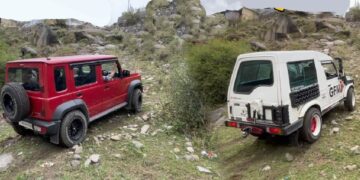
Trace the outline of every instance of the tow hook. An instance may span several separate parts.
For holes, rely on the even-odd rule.
[[[248,137],[249,133],[250,135],[251,128],[249,127],[245,127],[247,128],[242,129],[242,137],[244,138]]]

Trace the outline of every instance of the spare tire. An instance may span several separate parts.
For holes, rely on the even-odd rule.
[[[17,122],[27,117],[30,112],[30,103],[29,98],[26,91],[23,87],[23,86],[18,83],[11,82],[4,85],[1,91],[1,105],[4,112],[7,118],[13,122]]]

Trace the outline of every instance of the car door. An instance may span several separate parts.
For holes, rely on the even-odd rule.
[[[101,63],[102,77],[103,91],[105,95],[103,97],[103,102],[105,107],[110,108],[121,104],[125,102],[126,98],[126,93],[124,93],[124,89],[123,80],[120,75],[119,72],[120,72],[120,68],[119,64],[116,60],[108,62]]]
[[[74,87],[73,97],[77,99],[81,99],[85,102],[89,112],[90,117],[95,115],[105,110],[105,106],[104,108],[101,103],[102,101],[102,97],[104,96],[103,91],[103,89],[99,84],[100,77],[96,75],[100,73],[100,69],[97,70],[96,64],[92,63],[93,64],[89,63],[88,64],[84,63],[86,64],[80,64],[72,65],[72,74],[73,78],[72,79]],[[98,73],[96,72],[99,71]]]
[[[342,98],[343,85],[341,84],[336,67],[333,61],[329,60],[327,61],[321,61],[321,66],[322,64],[323,71],[325,78],[325,87],[326,96],[325,101],[327,105],[327,107],[331,106],[340,101]]]

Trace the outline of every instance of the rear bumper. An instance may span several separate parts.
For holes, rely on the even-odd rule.
[[[253,128],[255,130],[254,134],[259,134],[259,132],[263,133],[266,132],[270,134],[286,136],[291,134],[303,126],[303,118],[300,118],[299,120],[291,124],[280,126],[273,124],[266,124],[249,122],[239,121],[227,121],[225,122],[225,126],[230,127],[239,128],[243,130],[246,129],[250,129],[250,134]],[[262,131],[259,131],[259,129],[262,129]]]
[[[35,119],[29,118],[19,121],[19,125],[38,133],[43,135],[47,135],[51,136],[53,135],[57,135],[60,127],[60,121],[53,121],[49,122]]]

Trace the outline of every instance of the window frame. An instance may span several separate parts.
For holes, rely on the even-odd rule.
[[[122,78],[121,73],[121,68],[117,60],[109,60],[111,61],[106,61],[98,63],[100,64],[101,76],[101,78],[103,82],[108,82],[110,81],[106,81],[103,79],[103,75],[102,73],[103,69],[102,65],[107,64],[115,63],[117,68],[117,72],[118,70],[117,74],[116,72],[113,78],[113,80],[118,80]]]
[[[247,95],[252,93],[253,91],[259,87],[272,87],[274,84],[275,79],[274,76],[274,66],[272,61],[270,60],[265,60],[267,59],[262,60],[256,59],[252,59],[254,60],[250,60],[242,61],[238,67],[237,66],[237,71],[235,77],[235,79],[233,83],[233,93],[236,94],[243,94]],[[255,86],[248,91],[240,92],[236,91],[236,84],[240,69],[242,64],[244,63],[251,62],[255,62],[253,61],[268,62],[269,62],[271,66],[271,72],[272,80],[271,84],[260,84]]]
[[[294,92],[298,91],[307,87],[311,87],[314,84],[319,84],[319,80],[317,72],[316,64],[314,59],[309,59],[307,60],[291,61],[287,62],[286,65],[288,77],[289,82],[290,92]],[[304,86],[304,88],[298,88],[301,86],[293,87],[291,86],[291,82],[292,84],[290,77],[289,68],[289,64],[300,63],[305,62],[309,62],[312,61],[314,65],[315,71],[316,83],[314,83]]]
[[[80,88],[85,87],[93,85],[98,83],[98,77],[97,68],[98,64],[96,63],[75,63],[77,64],[73,64],[69,67],[71,67],[72,75],[71,79],[72,78],[73,78],[74,86],[77,89],[82,89]],[[94,82],[89,83],[80,85],[76,85],[76,81],[75,77],[74,68],[78,67],[81,66],[94,66],[95,80]]]
[[[330,79],[338,78],[339,76],[339,72],[334,62],[332,61],[321,61],[321,65],[324,70],[324,74],[327,80],[332,80]],[[332,64],[336,72],[336,75],[333,75],[329,77],[326,75],[326,70],[325,72],[324,64]]]
[[[65,92],[69,89],[68,84],[67,78],[65,77],[67,77],[66,72],[66,67],[64,66],[54,66],[53,70],[54,82],[55,86],[53,87],[56,89],[54,89],[56,93],[61,93]],[[65,82],[65,89],[64,89],[60,91],[58,91],[56,87],[56,83],[55,81],[56,79],[55,74],[54,74],[57,69],[63,69]]]
[[[37,72],[38,78],[37,83],[39,87],[39,90],[28,90],[24,88],[27,91],[32,93],[36,93],[38,94],[42,92],[43,90],[41,75],[41,67],[35,66],[31,66],[17,67],[13,66],[15,67],[8,67],[6,70],[7,78],[7,82],[12,82],[14,81],[11,81],[9,75],[10,75],[9,71],[12,69],[21,69],[21,71],[23,71],[25,69],[37,70]],[[25,83],[21,81],[22,82],[15,82],[16,83],[20,83],[22,85]],[[20,72],[22,73],[24,72]]]

